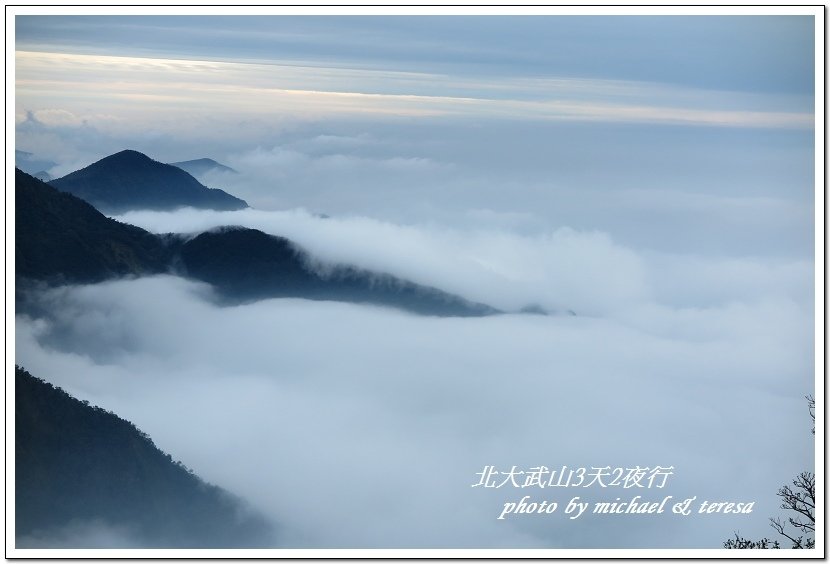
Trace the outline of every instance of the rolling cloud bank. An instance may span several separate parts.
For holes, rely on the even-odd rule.
[[[74,395],[111,410],[132,421],[201,476],[250,500],[281,526],[281,547],[591,547],[601,538],[603,546],[715,547],[733,529],[745,534],[765,535],[765,515],[776,513],[775,488],[813,456],[802,395],[812,390],[812,303],[802,292],[813,270],[808,263],[650,257],[614,243],[606,234],[561,228],[545,237],[528,237],[501,231],[445,231],[359,218],[319,218],[304,211],[182,212],[135,212],[118,218],[159,232],[196,232],[218,225],[244,225],[291,237],[323,262],[341,261],[398,275],[506,309],[532,303],[577,315],[510,314],[475,320],[416,316],[385,308],[279,298],[231,307],[216,307],[209,286],[166,276],[53,289],[44,296],[49,314],[39,318],[17,317],[17,357],[32,373],[45,375]],[[610,495],[596,489],[472,489],[484,466],[675,466],[669,488],[646,493],[756,503],[754,516],[697,515],[684,519],[587,515],[574,522],[559,514],[496,518],[503,504],[532,493],[532,499],[565,502],[575,495],[602,501]],[[693,286],[683,280],[696,272],[705,274]]]
[[[277,548],[716,548],[737,532],[748,539],[772,536],[767,518],[782,515],[777,489],[816,464],[805,395],[815,393],[815,202],[813,19],[808,17],[617,18],[246,18],[17,16],[15,137],[19,162],[52,186],[17,172],[15,363],[79,399],[123,417],[198,477],[239,497],[270,535],[256,542]],[[513,486],[508,472],[547,469],[672,467],[664,488]],[[16,539],[18,547],[148,547],[154,543],[105,518],[78,521]],[[637,495],[649,503],[671,498],[662,514],[571,514],[567,502],[627,502]],[[704,501],[752,504],[750,513],[674,513],[673,504],[695,497],[694,510]],[[527,496],[527,503],[557,502],[554,513],[504,513]],[[264,280],[265,290],[227,298],[235,283]],[[209,188],[225,191],[226,205],[199,205]],[[429,302],[435,309],[401,306],[403,292]],[[494,468],[501,487],[476,486]],[[188,173],[165,163],[199,164]]]

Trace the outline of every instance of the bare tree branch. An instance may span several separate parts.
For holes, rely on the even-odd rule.
[[[770,523],[773,529],[780,535],[791,541],[793,549],[810,549],[815,547],[815,540],[809,536],[815,532],[815,476],[812,472],[804,471],[794,478],[791,485],[787,484],[781,487],[777,492],[782,501],[780,508],[797,513],[796,517],[789,517],[785,523],[779,518],[770,518]],[[724,543],[724,548],[780,548],[778,541],[772,542],[765,538],[758,541],[754,541],[742,538],[736,532],[735,539],[730,539]],[[815,434],[815,398],[811,395],[807,395],[809,413],[813,421],[813,434]],[[786,531],[787,523],[796,530],[808,535],[805,539],[803,534],[795,538]]]
[[[781,522],[780,518],[770,518],[771,525],[776,531],[779,534],[790,540],[793,544],[792,548],[797,549],[804,548],[803,543],[803,537],[798,537],[797,539],[789,535],[785,530],[785,525]]]
[[[804,397],[808,400],[808,406],[809,412],[814,424],[812,429],[812,433],[815,434],[815,397],[811,394]]]

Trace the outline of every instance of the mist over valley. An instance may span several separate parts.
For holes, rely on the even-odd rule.
[[[14,293],[6,303],[14,318],[14,381],[15,549],[95,548],[231,548],[302,549],[490,549],[719,548],[737,532],[748,539],[771,536],[768,518],[782,515],[777,489],[816,462],[805,395],[815,394],[815,198],[813,19],[807,16],[603,17],[264,17],[17,16],[14,209]],[[696,513],[593,511],[592,507],[670,507],[689,498],[752,511]],[[601,483],[614,471],[667,471],[664,485],[622,487]],[[593,476],[580,485],[562,485],[563,474]],[[565,513],[576,496],[589,510]]]

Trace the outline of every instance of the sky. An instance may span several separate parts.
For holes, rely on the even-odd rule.
[[[813,31],[810,17],[624,17],[625,26],[612,17],[252,17],[97,17],[19,16],[16,20],[16,147],[55,164],[47,170],[56,178],[124,148],[136,149],[166,163],[208,156],[236,168],[242,174],[204,181],[234,193],[260,209],[306,208],[316,213],[382,216],[399,221],[435,221],[472,224],[507,222],[526,230],[557,224],[608,231],[632,244],[673,251],[682,245],[717,253],[726,238],[743,252],[812,253],[813,136]],[[726,217],[710,211],[738,207]],[[683,237],[665,237],[671,226]]]
[[[301,123],[382,119],[386,122],[425,117],[465,122],[496,121],[687,125],[799,130],[812,128],[814,78],[812,19],[792,16],[716,17],[625,17],[625,26],[612,17],[228,17],[19,16],[15,19],[17,143],[22,150],[38,149],[36,135],[62,128],[80,129],[84,135],[115,137],[164,150],[193,151],[193,141],[225,150],[274,140],[275,131]],[[103,148],[76,138],[73,148],[56,146],[37,151],[82,160],[96,157]]]
[[[282,526],[285,547],[718,547],[737,530],[752,537],[771,536],[767,519],[778,512],[775,490],[815,462],[805,395],[814,393],[815,66],[812,16],[378,17],[17,16],[15,20],[15,147],[48,162],[55,178],[123,149],[136,149],[163,163],[210,157],[238,171],[209,173],[199,180],[245,199],[252,208],[236,212],[131,212],[117,218],[157,233],[194,233],[221,225],[243,225],[290,238],[317,262],[355,265],[396,275],[510,311],[532,304],[577,315],[508,315],[474,320],[423,318],[370,306],[273,299],[235,307],[216,307],[209,287],[169,276],[56,289],[44,294],[49,315],[16,318],[16,357],[30,372],[127,418],[203,477],[247,498]],[[504,503],[531,493],[539,499],[608,498],[600,489],[561,492],[470,488],[481,468],[542,465],[674,465],[676,474],[664,495],[757,503],[753,515],[620,518],[590,516],[570,521],[562,514],[496,519]]]

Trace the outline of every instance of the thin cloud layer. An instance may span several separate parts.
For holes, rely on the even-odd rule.
[[[561,78],[537,83],[526,79],[514,85],[508,77],[491,86],[483,82],[466,83],[465,78],[411,73],[397,79],[382,71],[312,67],[215,61],[156,59],[18,51],[16,90],[24,107],[44,112],[77,113],[78,107],[64,107],[66,100],[55,96],[54,91],[74,91],[86,99],[95,98],[103,108],[129,117],[135,127],[150,111],[155,116],[189,116],[188,123],[198,115],[210,114],[221,123],[244,118],[261,120],[338,118],[345,115],[369,117],[374,114],[402,117],[483,117],[504,116],[510,119],[689,125],[727,127],[812,129],[814,119],[813,112],[745,109],[747,103],[733,93],[684,91],[649,85]],[[781,102],[773,96],[767,107],[774,107]],[[395,91],[388,91],[388,84],[396,85]],[[347,84],[360,84],[356,91]],[[435,88],[450,83],[450,88]]]

